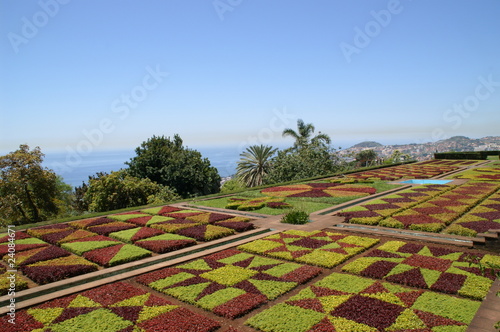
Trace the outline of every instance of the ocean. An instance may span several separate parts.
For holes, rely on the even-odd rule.
[[[83,182],[87,182],[90,175],[94,175],[98,172],[107,172],[116,171],[129,167],[124,163],[136,156],[134,148],[125,150],[106,150],[94,151],[85,156],[79,154],[74,151],[66,152],[44,152],[45,156],[43,166],[53,170],[56,174],[61,176],[64,180],[64,182],[74,187],[81,186]],[[237,162],[240,158],[239,153],[244,152],[236,147],[204,147],[196,148],[188,147],[200,152],[203,158],[208,158],[212,166],[217,167],[220,177],[227,177],[235,174]]]

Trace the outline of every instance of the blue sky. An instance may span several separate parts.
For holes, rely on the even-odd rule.
[[[94,0],[1,0],[0,9],[0,152],[14,151],[21,143],[41,147],[43,151],[75,151],[84,154],[103,149],[134,148],[153,135],[173,136],[177,132],[189,147],[226,145],[241,146],[252,144],[289,145],[292,141],[281,137],[282,128],[296,126],[296,120],[301,118],[332,138],[334,146],[345,147],[364,140],[375,140],[385,144],[427,142],[458,135],[481,137],[499,134],[500,114],[500,2],[495,0],[469,1],[393,0],[389,1],[205,0],[98,1]]]

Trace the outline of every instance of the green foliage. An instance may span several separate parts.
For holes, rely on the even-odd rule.
[[[234,192],[239,191],[243,191],[246,187],[239,179],[235,178],[232,179],[225,182],[224,182],[221,188],[221,194],[225,194]]]
[[[30,151],[28,145],[20,145],[19,149],[4,156],[0,156],[0,225],[4,226],[9,223],[22,224],[41,221],[56,216],[60,208],[64,208],[67,192],[67,188],[52,170],[42,167],[43,159],[44,155],[38,146]]]
[[[281,221],[282,223],[295,224],[306,224],[309,220],[309,215],[304,211],[295,209],[288,212],[282,217]]]
[[[367,150],[363,150],[356,154],[355,157],[356,161],[360,162],[361,167],[366,167],[368,166],[377,159],[377,153],[373,150],[369,149]]]
[[[331,174],[338,170],[337,161],[336,157],[330,149],[324,145],[308,145],[298,149],[290,149],[279,151],[277,156],[272,159],[272,167],[263,181],[268,184],[279,183],[296,180]]]
[[[267,175],[271,167],[270,158],[278,151],[270,146],[259,145],[261,146],[254,145],[247,148],[244,152],[240,154],[241,158],[237,165],[237,171],[236,176],[248,187],[253,187],[262,185],[264,177]]]
[[[202,159],[201,155],[198,151],[189,149],[182,146],[183,140],[176,134],[172,140],[163,136],[160,137],[154,136],[141,144],[135,151],[137,155],[126,163],[129,167],[128,172],[133,176],[141,178],[147,178],[157,183],[174,189],[177,193],[183,197],[190,197],[210,194],[219,192],[220,184],[220,177],[216,168],[210,165],[210,161],[206,158]]]
[[[150,203],[165,203],[164,199],[173,199],[177,198],[176,194],[166,187],[157,184],[146,178],[142,179],[134,177],[128,174],[126,170],[122,170],[99,177],[90,179],[88,188],[84,196],[84,200],[88,203],[88,210],[96,212],[108,211],[123,208],[144,205]]]

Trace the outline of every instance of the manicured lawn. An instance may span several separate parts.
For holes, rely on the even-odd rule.
[[[358,198],[367,196],[363,192],[356,196],[356,191],[342,190],[331,191],[325,190],[327,193],[312,197],[285,197],[281,196],[282,200],[293,207],[304,211],[310,213],[328,208]],[[344,185],[345,187],[356,190],[367,187],[375,189],[376,193],[382,192],[400,187],[400,185],[389,184],[383,181],[376,181],[372,183],[368,183],[349,185]],[[193,202],[194,205],[218,208],[226,208],[231,202],[231,197],[225,197],[208,200]],[[273,192],[269,189],[266,195],[257,190],[245,191],[233,197],[245,199],[269,197]],[[273,208],[267,206],[250,211],[267,215],[280,215],[286,213],[287,209],[279,208]],[[299,196],[309,190],[303,183],[297,185],[283,186],[279,188],[281,193],[289,187],[291,193],[295,192],[297,196]],[[332,182],[315,182],[318,184],[327,184]],[[294,188],[301,188],[295,191],[291,190]],[[339,196],[329,196],[328,191],[330,194]],[[310,196],[314,195],[314,190],[313,192]],[[271,187],[270,189],[279,187]]]

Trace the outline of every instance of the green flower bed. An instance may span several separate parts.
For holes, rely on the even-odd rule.
[[[28,309],[18,310],[16,314],[16,320],[15,331],[31,332],[44,331],[61,332],[76,331],[99,332],[150,331],[163,331],[210,332],[214,331],[220,327],[219,323],[213,320],[195,313],[187,309],[124,282],[117,282],[54,300]],[[2,326],[12,326],[7,321],[8,315],[1,318]]]
[[[269,332],[343,331],[408,331],[412,330],[431,331],[465,331],[480,306],[480,302],[427,291],[413,289],[367,278],[337,273],[334,273],[308,287],[286,301],[278,304],[248,319],[245,324],[262,331]]]
[[[28,279],[27,279],[18,273],[12,272],[6,272],[0,274],[0,296],[5,295],[12,291],[17,292],[28,288]],[[8,325],[3,325],[6,326]]]
[[[230,249],[194,261],[157,271],[137,277],[137,281],[159,291],[177,298],[188,303],[193,304],[227,318],[235,318],[242,315],[267,302],[278,297],[319,274],[321,270],[317,268],[290,263],[286,263],[273,259],[253,255],[236,250]]]
[[[424,289],[429,289],[439,292],[454,294],[479,300],[483,300],[490,288],[494,279],[487,270],[484,277],[479,265],[469,263],[467,259],[468,254],[438,246],[427,246],[399,241],[390,241],[367,253],[363,256],[343,266],[342,271],[352,273],[371,278],[386,279],[387,281]],[[478,254],[484,263],[494,259],[491,255]]]
[[[371,238],[319,231],[308,232],[302,231],[289,230],[276,234],[239,246],[238,249],[249,252],[292,261],[324,267],[331,268],[342,263],[351,257],[363,251],[379,242],[379,240]]]

